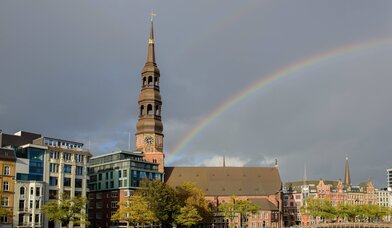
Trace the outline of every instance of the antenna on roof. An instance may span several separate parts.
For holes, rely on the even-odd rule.
[[[223,167],[226,167],[225,160],[225,155],[223,155]]]
[[[88,150],[91,151],[91,140],[89,136],[88,143]]]
[[[304,164],[304,178],[303,176],[304,186],[306,184],[307,178],[307,173],[306,164]]]
[[[275,162],[274,167],[277,168],[278,166],[278,159],[275,159]]]

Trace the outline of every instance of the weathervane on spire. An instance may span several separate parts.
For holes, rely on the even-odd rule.
[[[151,19],[150,17],[151,22],[153,22],[153,18],[158,15],[156,13],[153,9],[151,12]]]

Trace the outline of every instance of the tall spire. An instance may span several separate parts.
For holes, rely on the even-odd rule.
[[[141,72],[141,89],[138,102],[139,106],[139,114],[136,129],[136,150],[144,153],[147,161],[159,164],[158,171],[163,173],[164,162],[163,145],[163,125],[161,119],[162,101],[160,93],[160,72],[155,61],[154,39],[153,28],[153,16],[155,16],[154,12],[151,13],[151,23],[148,46],[147,60]]]
[[[150,22],[151,20],[150,31],[148,44],[148,48],[147,59],[146,66],[149,62],[151,64],[152,62],[155,66],[155,52],[154,43],[155,43],[154,39],[153,24],[153,19],[156,14],[153,10],[151,13],[151,17]]]
[[[346,156],[345,172],[344,185],[346,186],[350,186],[351,184],[351,179],[350,175],[349,166],[348,156]]]

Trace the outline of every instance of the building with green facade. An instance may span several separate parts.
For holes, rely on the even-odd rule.
[[[139,186],[140,181],[144,179],[155,180],[153,179],[163,180],[163,173],[158,171],[158,166],[159,164],[146,161],[143,153],[134,151],[129,151],[121,150],[91,158],[89,172],[90,179],[89,186],[90,191],[88,195],[89,201],[89,221],[91,221],[91,227],[109,227],[115,225],[110,221],[111,215],[117,211],[118,207],[118,202],[131,195]]]

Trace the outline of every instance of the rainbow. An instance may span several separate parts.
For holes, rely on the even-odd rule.
[[[382,38],[372,39],[365,42],[359,42],[322,52],[286,66],[252,83],[220,104],[216,109],[212,111],[197,123],[175,146],[171,153],[167,154],[171,157],[168,158],[169,162],[174,160],[172,159],[184,149],[187,144],[214,120],[223,113],[233,106],[246,98],[256,92],[256,91],[265,87],[273,82],[278,80],[305,68],[313,66],[322,62],[355,53],[355,52],[387,45],[392,43],[392,38],[386,37],[388,38]]]

